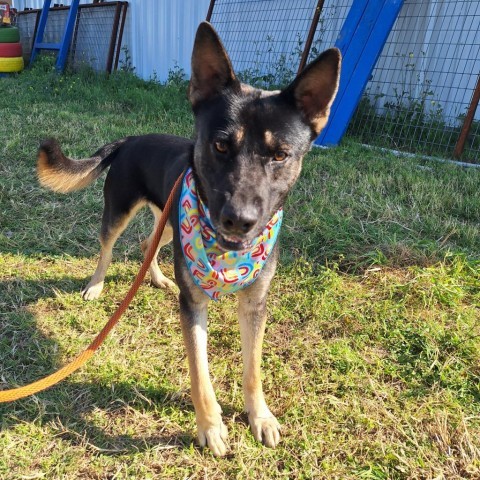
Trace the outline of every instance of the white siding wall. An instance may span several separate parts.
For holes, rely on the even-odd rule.
[[[132,61],[138,75],[145,79],[150,78],[155,72],[160,80],[166,80],[169,71],[177,65],[189,75],[191,53],[195,34],[198,24],[205,19],[209,4],[209,0],[179,0],[175,1],[167,0],[129,0],[129,25],[127,25],[125,43],[132,57]]]

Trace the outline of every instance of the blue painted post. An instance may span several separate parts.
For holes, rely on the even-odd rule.
[[[72,38],[77,14],[79,4],[80,0],[72,0],[67,20],[65,29],[56,63],[56,67],[58,71],[63,71],[66,63],[68,52]]]
[[[31,66],[37,54],[41,50],[57,50],[59,51],[56,62],[56,69],[59,71],[63,71],[66,63],[68,52],[73,34],[76,18],[80,0],[72,0],[67,19],[64,32],[60,43],[49,43],[43,42],[43,38],[50,8],[51,0],[44,0],[44,2],[36,35],[31,54],[30,65]]]
[[[51,2],[51,0],[44,0],[44,3],[36,33],[34,43],[31,54],[30,61],[29,65],[32,65],[38,52],[37,45],[43,41],[43,38],[47,20]]]
[[[331,111],[330,119],[324,130],[315,141],[315,145],[337,145],[340,141],[357,106],[375,65],[396,19],[405,0],[354,0],[337,40],[336,46],[342,51],[343,61],[339,90]]]

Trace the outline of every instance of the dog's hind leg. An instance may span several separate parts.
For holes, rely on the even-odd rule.
[[[103,213],[102,226],[100,240],[101,246],[100,257],[95,271],[89,283],[81,293],[84,300],[92,300],[96,299],[100,296],[103,289],[105,275],[112,258],[112,253],[113,247],[116,241],[128,225],[130,221],[141,207],[146,204],[143,202],[138,202],[126,212],[120,214],[118,213],[113,214],[107,203]]]
[[[169,288],[176,292],[178,291],[178,288],[174,282],[166,277],[159,268],[157,257],[160,249],[171,241],[173,237],[173,230],[169,221],[165,224],[165,228],[154,256],[149,268],[152,283],[155,287],[162,288]],[[149,203],[149,206],[154,216],[154,227],[149,237],[141,243],[141,248],[144,255],[145,255],[149,248],[154,236],[154,234],[162,215],[162,211],[156,205]]]

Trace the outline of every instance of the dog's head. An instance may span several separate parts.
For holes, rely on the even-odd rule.
[[[217,232],[219,246],[226,250],[239,250],[247,248],[251,240],[261,232],[272,216],[282,205],[288,192],[299,176],[303,157],[327,122],[331,106],[338,88],[341,57],[339,49],[328,49],[304,69],[291,84],[281,91],[272,92],[258,89],[242,84],[236,77],[229,58],[217,34],[211,25],[205,22],[200,25],[197,32],[192,57],[192,73],[189,88],[189,97],[195,115],[196,127],[196,138],[194,158],[194,170],[197,178],[200,196],[209,208],[212,222]]]

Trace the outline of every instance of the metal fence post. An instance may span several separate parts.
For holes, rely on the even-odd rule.
[[[462,155],[466,141],[472,125],[473,121],[480,99],[480,74],[477,78],[477,82],[467,113],[465,117],[459,137],[453,153],[454,157],[458,159]]]
[[[207,13],[206,20],[208,22],[212,21],[211,20],[211,18],[215,4],[215,0],[210,0],[209,8]]]
[[[319,0],[315,10],[310,28],[300,62],[297,74],[301,72],[307,63],[313,41],[324,4],[324,0]]]

